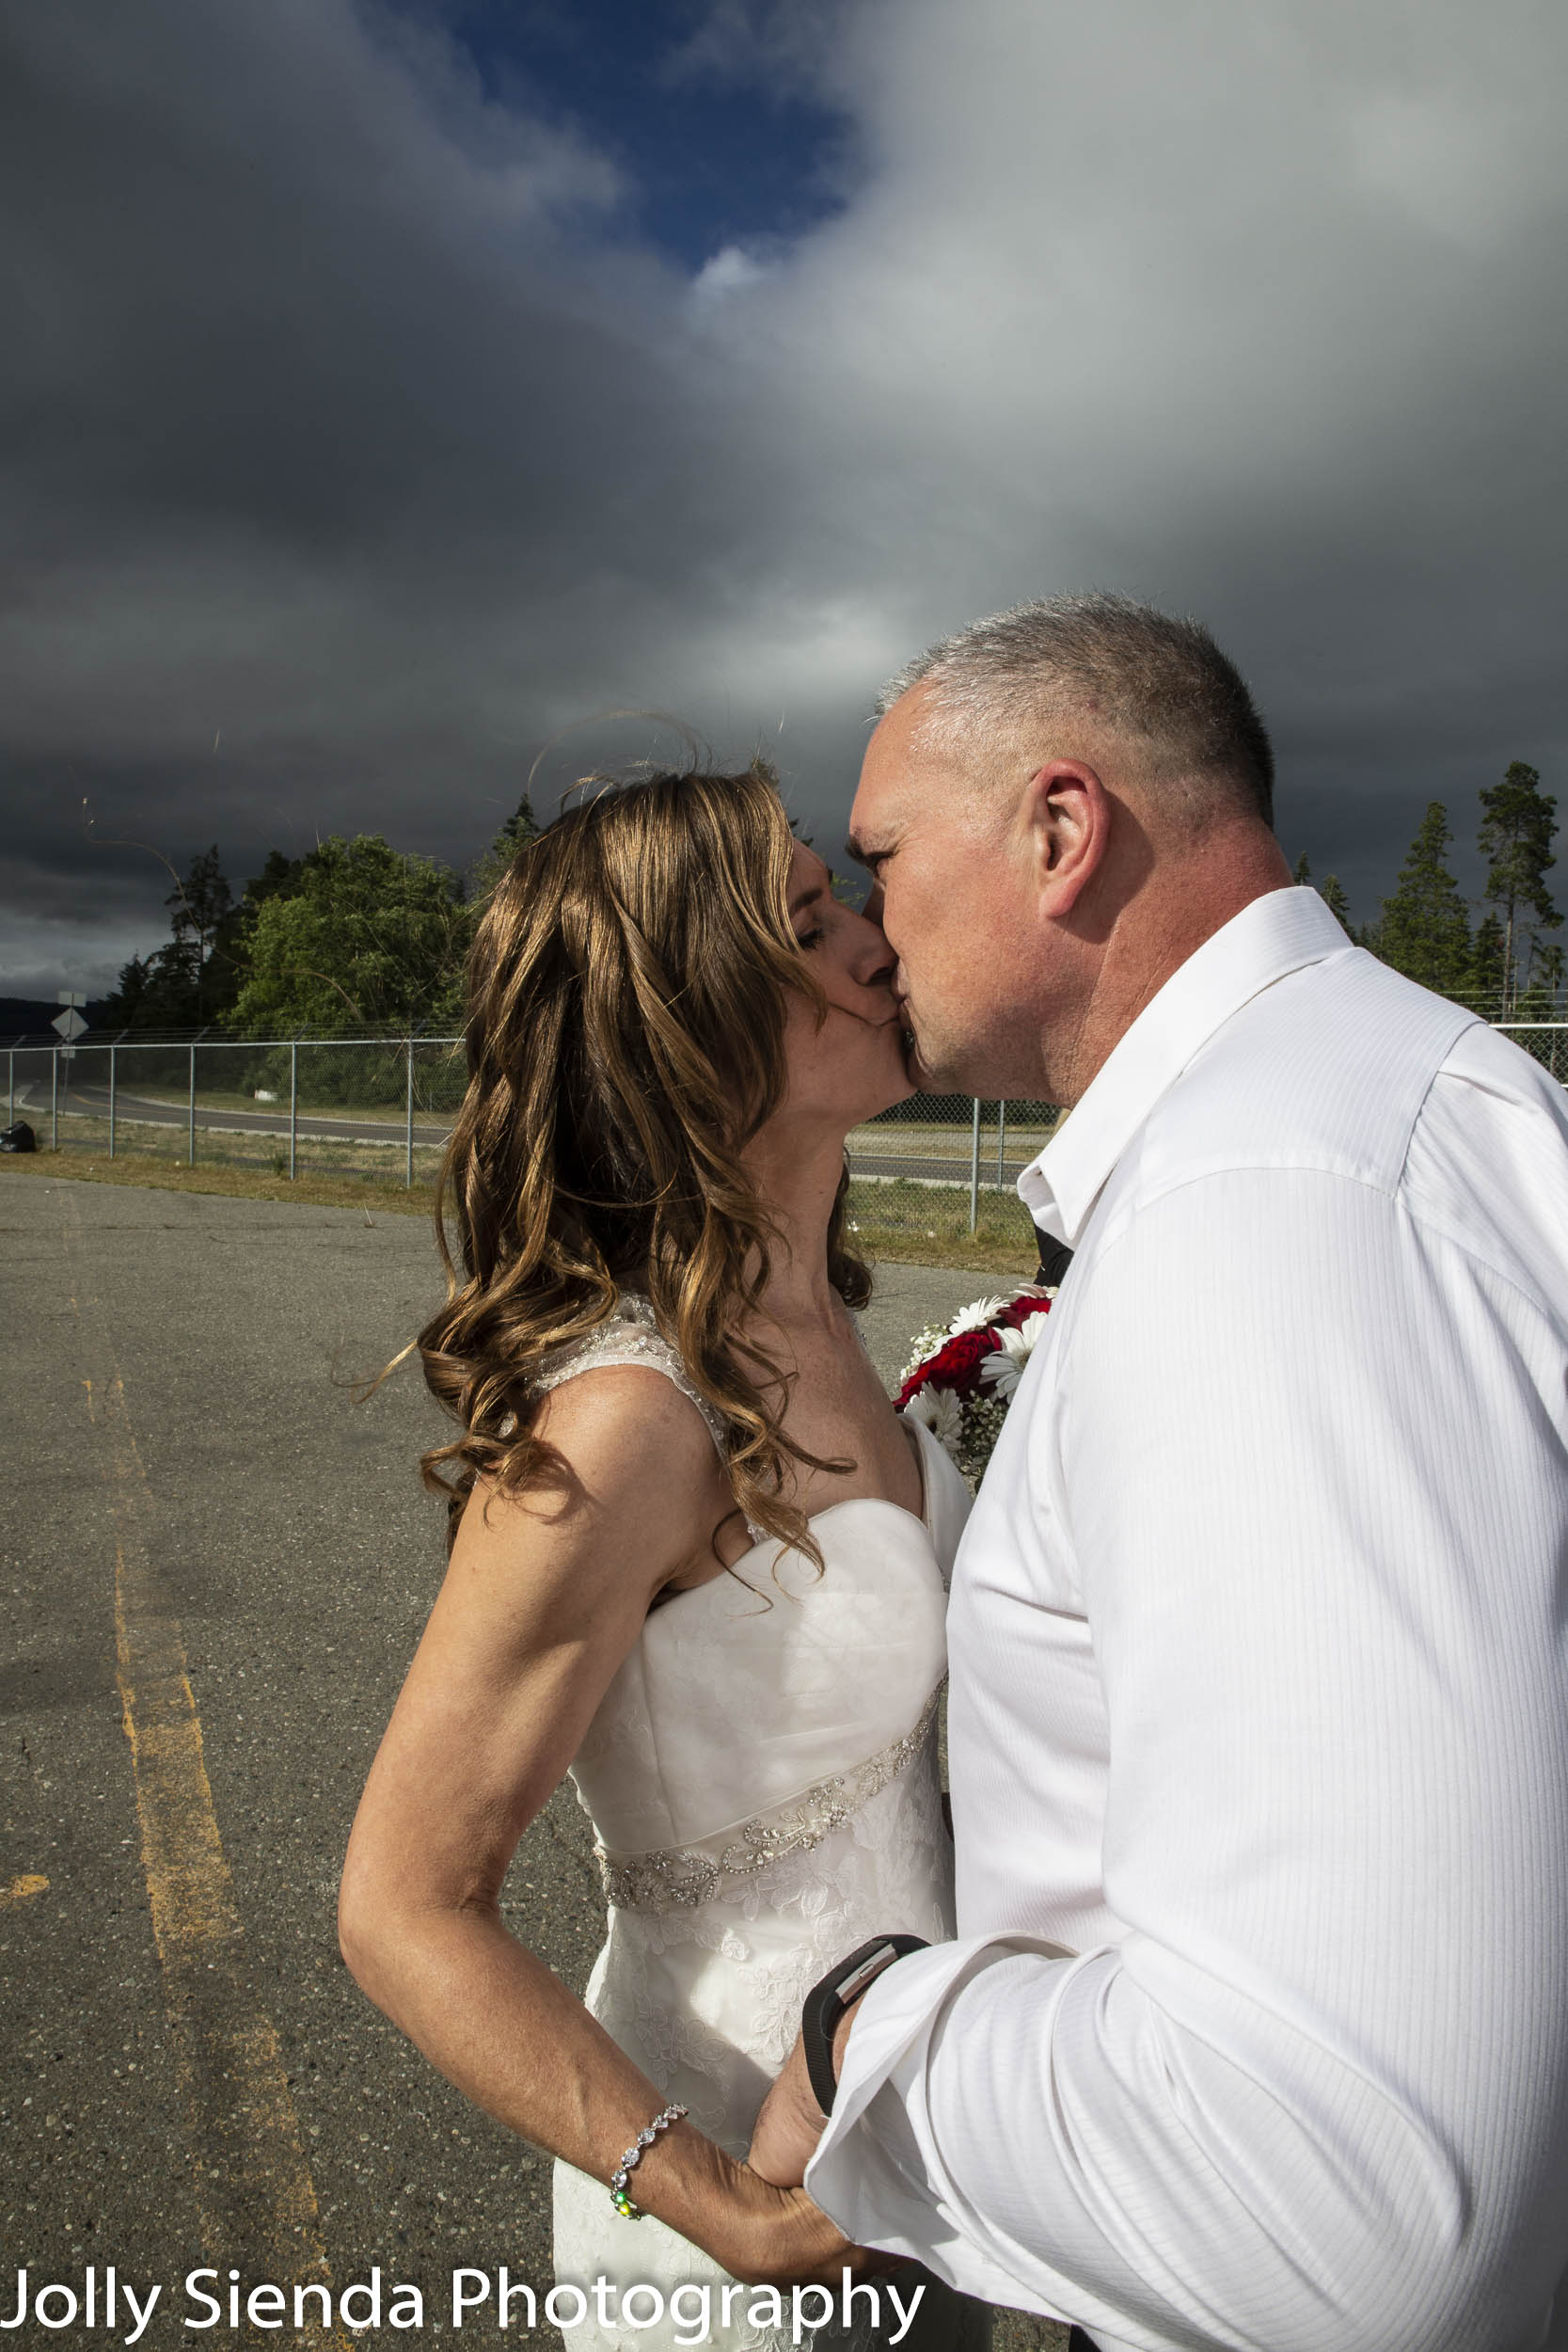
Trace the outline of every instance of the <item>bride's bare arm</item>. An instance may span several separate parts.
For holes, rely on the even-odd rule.
[[[349,1846],[339,1904],[342,1955],[364,1991],[467,2095],[525,2137],[602,2181],[664,2099],[552,1972],[503,1927],[499,1893],[519,1837],[563,1776],[610,1679],[635,1642],[655,1594],[711,1560],[711,1531],[726,1506],[709,1438],[692,1408],[658,1374],[623,1367],[584,1375],[546,1398],[538,1425],[567,1464],[566,1479],[516,1498],[475,1495],[467,1509],[442,1587],[367,1784]],[[803,2193],[777,2191],[684,2123],[661,2135],[636,2172],[636,2199],[742,2278],[837,2276],[846,2243]]]

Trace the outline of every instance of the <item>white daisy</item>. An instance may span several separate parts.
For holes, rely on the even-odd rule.
[[[954,1337],[971,1330],[982,1328],[1006,1308],[1008,1302],[1004,1296],[991,1296],[976,1300],[960,1311],[947,1327],[947,1337]]]
[[[962,1428],[962,1404],[953,1391],[927,1385],[902,1408],[906,1418],[919,1422],[929,1430],[955,1462]]]
[[[999,1346],[982,1359],[979,1368],[979,1379],[992,1388],[998,1396],[1010,1398],[1033,1350],[1035,1337],[1030,1327],[1037,1318],[1032,1315],[1023,1328],[1005,1328],[997,1334]]]

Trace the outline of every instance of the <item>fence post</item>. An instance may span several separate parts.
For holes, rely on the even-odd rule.
[[[410,1034],[406,1044],[405,1143],[405,1188],[411,1188],[413,1181],[413,1116],[414,1095],[414,1041]]]
[[[998,1110],[998,1132],[996,1189],[1000,1192],[1004,1189],[1005,1168],[1006,1100],[999,1100]]]
[[[14,1104],[14,1068],[15,1051],[13,1047],[8,1050],[8,1124],[14,1122],[15,1114]]]
[[[60,1049],[56,1047],[52,1056],[52,1150],[58,1151],[58,1108]]]
[[[297,1038],[290,1043],[291,1063],[289,1129],[289,1181],[295,1181],[296,1164],[297,1116]]]
[[[970,1232],[972,1235],[976,1232],[979,1181],[979,1153],[981,1108],[979,1099],[974,1098],[973,1105],[970,1221]]]
[[[116,1154],[117,1079],[117,1045],[111,1041],[109,1049],[109,1101],[108,1143],[109,1157],[112,1161]]]
[[[188,1165],[194,1167],[195,1160],[196,1109],[196,1046],[193,1042],[189,1049],[188,1108]]]

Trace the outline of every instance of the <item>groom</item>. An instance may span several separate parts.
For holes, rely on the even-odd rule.
[[[958,1558],[950,1615],[950,1760],[958,1859],[958,1941],[898,1958],[832,2010],[826,2122],[799,2047],[760,2119],[752,2160],[773,2180],[800,2182],[851,2238],[918,2258],[973,2295],[1067,2318],[1103,2352],[1523,2352],[1544,2342],[1568,2250],[1568,1117],[1561,1090],[1501,1036],[1354,948],[1314,891],[1294,888],[1272,830],[1270,744],[1245,687],[1205,631],[1115,597],[1025,606],[942,644],[897,680],[864,760],[851,845],[874,876],[926,1089],[1053,1100],[1072,1113],[1018,1187],[1037,1224],[1075,1253],[988,1473]],[[1548,2340],[1568,2344],[1568,2279]]]

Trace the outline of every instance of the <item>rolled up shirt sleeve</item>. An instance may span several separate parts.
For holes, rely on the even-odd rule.
[[[962,2290],[1079,2321],[1105,2346],[1236,2346],[1268,2352],[1507,2352],[1537,2344],[1568,2249],[1568,1372],[1560,1308],[1438,1206],[1316,1168],[1225,1168],[1141,1202],[1073,1273],[1051,1351],[1028,1370],[1002,1443],[1019,1548],[1043,1543],[1078,1597],[1106,1713],[1101,1869],[1112,1936],[1067,1959],[1038,1931],[1052,1889],[1031,1883],[1019,1807],[1050,1808],[1053,1627],[1062,1597],[988,1589],[984,1546],[1006,1533],[1000,1502],[976,1518],[955,1599],[953,1781],[960,1847],[1008,1813],[1013,1892],[960,1872],[960,1942],[899,1963],[861,2003],[835,2111],[806,2178],[809,2191],[853,2238],[919,2256]],[[1013,1740],[1010,1762],[988,1752],[988,1718]],[[1036,1708],[1035,1765],[1017,1741]]]

